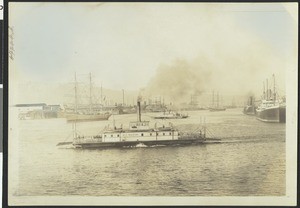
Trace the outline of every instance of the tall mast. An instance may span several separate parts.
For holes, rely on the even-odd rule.
[[[103,101],[102,92],[102,81],[101,83],[101,96],[100,94],[101,98],[101,104],[100,102],[101,106]]]
[[[91,77],[91,73],[89,73],[90,88],[89,104],[90,110],[90,114],[92,111],[92,84]]]
[[[266,79],[266,100],[269,100],[269,94],[268,83],[268,79]]]
[[[206,136],[206,117],[204,117],[204,139]]]
[[[78,97],[77,93],[78,95],[77,90],[78,90],[77,87],[77,82],[76,71],[75,73],[74,79],[75,83],[74,81],[75,89],[74,87],[75,93],[75,113],[79,112],[78,111]],[[73,139],[76,138],[77,138],[77,134],[76,119],[73,124],[73,131],[74,129],[73,134]]]
[[[122,106],[124,106],[124,89],[122,89],[123,99]]]
[[[77,95],[78,97],[77,93],[78,95],[77,90],[77,84],[76,71],[75,74],[75,89],[74,87],[75,91],[75,113],[79,112],[78,111],[78,98]]]
[[[265,86],[265,82],[263,82],[263,99],[266,99]]]
[[[217,107],[219,107],[219,92],[217,92]]]
[[[138,112],[137,110],[138,114],[138,121],[141,122],[141,109],[140,100],[138,100],[137,105]]]
[[[275,86],[275,76],[273,73],[273,82],[274,80],[273,86],[274,84],[273,89],[273,99],[275,103],[276,100],[276,93],[275,89],[276,91]]]
[[[73,122],[72,129],[73,127],[73,139],[76,139],[77,137],[77,133],[76,120]]]

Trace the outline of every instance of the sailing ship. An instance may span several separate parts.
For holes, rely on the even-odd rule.
[[[101,148],[124,147],[152,146],[163,145],[193,145],[205,143],[219,142],[220,139],[216,138],[206,138],[206,130],[205,126],[197,130],[196,132],[186,133],[181,132],[174,127],[170,122],[168,126],[163,125],[158,127],[155,123],[154,128],[150,127],[149,122],[141,119],[141,109],[140,100],[137,103],[137,121],[129,122],[129,129],[125,129],[122,125],[119,129],[115,126],[112,128],[107,127],[100,134],[93,136],[83,136],[78,134],[76,130],[76,122],[74,123],[75,125],[72,145],[76,148]],[[62,142],[57,145],[65,145],[69,142]]]
[[[243,110],[243,113],[247,115],[254,115],[256,114],[256,110],[255,99],[253,96],[250,96],[248,99],[247,103]]]
[[[212,104],[210,108],[209,107],[209,111],[213,112],[218,111],[224,111],[227,109],[219,105],[219,92],[217,92],[217,98],[215,103],[214,91],[213,90],[212,97]]]
[[[92,103],[92,89],[91,72],[89,75],[90,84],[89,91],[89,104],[88,106],[84,105],[79,105],[78,100],[78,87],[76,73],[75,74],[75,88],[74,86],[75,92],[75,102],[74,107],[75,108],[71,109],[71,112],[67,112],[66,115],[67,122],[72,122],[77,121],[75,122],[88,121],[93,121],[108,120],[111,115],[111,113],[110,112],[106,112],[104,113],[101,108],[94,108],[93,104]],[[101,91],[102,93],[102,88]]]
[[[263,94],[261,102],[256,111],[256,115],[258,120],[266,122],[285,123],[286,121],[286,106],[285,99],[280,99],[277,93],[276,88],[275,80],[275,76],[273,73],[273,93],[272,90],[268,88],[268,78],[266,81],[266,89],[265,91],[265,86],[263,86]]]

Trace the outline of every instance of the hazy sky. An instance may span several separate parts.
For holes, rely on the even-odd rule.
[[[24,80],[48,82],[68,82],[73,80],[75,70],[78,74],[92,72],[95,82],[102,83],[106,88],[135,90],[156,83],[158,74],[165,76],[159,71],[171,69],[179,62],[185,62],[193,68],[201,68],[196,77],[201,77],[202,71],[207,77],[207,86],[235,92],[238,87],[242,90],[249,90],[255,86],[261,90],[263,80],[275,73],[279,84],[284,85],[285,71],[290,67],[288,63],[296,50],[296,22],[282,4],[250,4],[158,3],[33,3],[24,3],[12,2],[9,9],[9,24],[14,30],[14,45],[15,53],[14,68]],[[248,81],[253,83],[248,86],[243,84]],[[239,85],[230,87],[233,82]]]

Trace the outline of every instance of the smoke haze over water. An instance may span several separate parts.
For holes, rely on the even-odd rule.
[[[174,102],[182,102],[187,99],[190,95],[201,95],[203,91],[207,90],[207,87],[210,83],[211,77],[211,71],[208,71],[210,63],[205,63],[203,62],[198,66],[188,62],[184,60],[176,60],[169,65],[161,65],[158,69],[156,76],[150,80],[148,87],[146,91],[148,95],[155,95],[159,94],[170,100]]]
[[[180,57],[158,67],[155,75],[149,82],[146,88],[147,95],[160,95],[174,102],[181,102],[188,101],[191,95],[201,95],[210,93],[214,90],[219,92],[224,95],[232,95],[230,96],[254,94],[258,97],[262,94],[263,81],[268,78],[273,84],[272,77],[274,73],[276,77],[276,85],[283,95],[285,92],[285,75],[287,62],[291,60],[287,54],[282,55],[281,51],[274,50],[274,46],[267,40],[248,30],[237,24],[236,20],[231,15],[211,12],[215,15],[208,15],[201,22],[201,27],[195,29],[200,35],[199,40],[195,38],[195,45],[199,45],[199,51],[194,54],[194,58],[188,58]]]
[[[200,96],[203,94],[211,93],[214,89],[224,95],[241,95],[256,94],[258,97],[262,91],[262,83],[268,77],[271,83],[270,77],[275,74],[280,81],[276,84],[284,91],[284,69],[279,67],[283,65],[278,61],[278,57],[268,54],[268,48],[260,47],[263,45],[255,45],[256,49],[247,48],[244,53],[237,52],[236,54],[228,53],[220,51],[218,57],[214,59],[204,55],[191,61],[179,59],[167,65],[161,65],[158,69],[156,75],[150,80],[146,90],[147,95],[159,95],[163,96],[168,100],[178,103],[187,101],[191,95],[196,95]]]

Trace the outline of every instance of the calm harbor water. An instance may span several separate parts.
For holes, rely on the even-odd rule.
[[[156,147],[95,150],[85,150],[62,147],[57,147],[56,144],[67,139],[71,140],[72,130],[72,124],[63,119],[27,120],[19,121],[19,131],[18,150],[19,160],[13,192],[15,196],[65,196],[70,195],[93,196],[274,196],[285,195],[285,124],[272,124],[260,122],[253,117],[241,114],[242,109],[228,109],[223,112],[196,111],[187,113],[191,116],[187,119],[169,120],[180,129],[185,131],[196,129],[200,122],[200,117],[206,117],[207,128],[217,137],[224,138],[220,144],[205,144],[196,146],[174,147]],[[107,121],[86,122],[77,124],[77,129],[84,135],[94,135],[101,131],[105,125],[112,124],[114,119],[117,126],[123,124],[128,126],[128,122],[136,119],[136,115],[114,115]],[[143,119],[152,121],[153,126],[155,121],[150,117],[158,114],[143,114]]]

